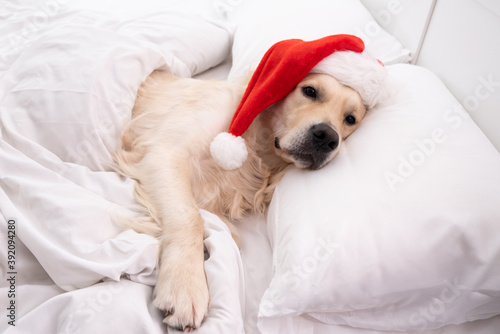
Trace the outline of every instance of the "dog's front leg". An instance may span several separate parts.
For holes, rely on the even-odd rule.
[[[160,241],[160,251],[157,272],[157,284],[155,288],[154,304],[166,314],[164,321],[168,326],[186,331],[198,328],[207,314],[209,298],[208,288],[204,268],[204,248],[203,244],[204,228],[202,219],[192,193],[190,178],[189,165],[186,158],[180,155],[162,153],[148,155],[142,160],[143,169],[148,174],[140,181],[157,210],[158,218],[162,226],[162,235]],[[163,159],[157,160],[158,155]]]

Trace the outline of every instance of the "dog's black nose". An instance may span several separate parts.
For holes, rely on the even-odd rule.
[[[310,133],[314,147],[320,151],[325,152],[330,152],[334,150],[338,147],[339,141],[339,136],[337,132],[331,127],[325,123],[314,124],[310,129]]]

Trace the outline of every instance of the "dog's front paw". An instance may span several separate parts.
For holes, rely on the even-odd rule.
[[[208,315],[209,292],[203,265],[203,261],[193,261],[193,259],[181,259],[171,259],[167,262],[162,261],[162,264],[159,269],[158,281],[155,290],[155,294],[153,302],[156,307],[165,312],[165,317],[164,322],[170,327],[186,332],[199,328],[203,320]]]

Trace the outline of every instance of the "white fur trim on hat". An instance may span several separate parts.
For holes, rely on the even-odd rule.
[[[367,108],[370,109],[375,106],[378,101],[382,91],[382,84],[386,76],[386,71],[383,65],[376,59],[368,55],[366,51],[359,53],[351,51],[337,51],[321,60],[309,73],[322,73],[330,75],[336,79],[342,84],[350,87],[358,92]]]
[[[239,168],[247,158],[248,154],[245,141],[241,136],[235,136],[226,132],[218,134],[213,140],[210,145],[210,153],[215,162],[221,167],[226,170],[233,170]]]

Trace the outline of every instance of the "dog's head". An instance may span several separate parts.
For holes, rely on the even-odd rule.
[[[274,153],[287,162],[292,163],[299,168],[318,169],[330,162],[338,152],[344,139],[356,130],[366,114],[366,108],[358,92],[349,87],[343,85],[330,75],[322,74],[309,74],[282,100],[271,107],[268,116],[267,124],[274,135]]]
[[[381,84],[384,80],[385,72],[381,63],[364,52],[364,42],[355,36],[349,35],[332,35],[318,40],[307,42],[295,39],[282,41],[275,44],[266,52],[249,82],[247,88],[230,124],[228,132],[220,134],[211,142],[210,150],[213,158],[221,168],[231,170],[240,167],[247,157],[247,151],[241,137],[257,117],[268,121],[268,126],[273,134],[271,144],[256,150],[268,156],[269,149],[273,149],[272,164],[293,163],[299,168],[318,169],[331,161],[338,151],[343,141],[358,127],[366,112],[366,107],[371,108],[375,106],[379,97]],[[257,142],[267,141],[268,135],[257,138]]]

